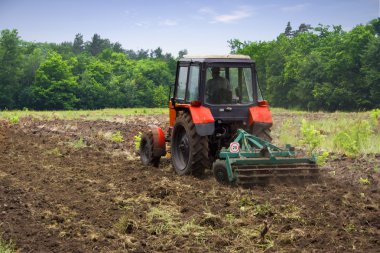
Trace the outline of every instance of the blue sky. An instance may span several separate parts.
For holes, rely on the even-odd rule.
[[[315,26],[319,23],[326,25],[341,25],[347,30],[361,23],[366,23],[380,15],[380,0],[323,0],[319,1],[277,0],[258,1],[254,0],[162,0],[158,1],[148,0],[107,0],[102,1],[90,0],[0,0],[0,29],[17,29],[21,38],[28,41],[53,42],[73,41],[75,34],[79,33],[83,34],[85,40],[90,40],[94,33],[100,34],[102,38],[107,38],[114,42],[118,41],[127,49],[153,49],[160,46],[165,51],[176,55],[180,49],[187,49],[192,54],[221,54],[229,52],[227,40],[235,38],[252,41],[267,40],[272,40],[285,29],[286,24],[289,20],[295,30],[301,22]]]

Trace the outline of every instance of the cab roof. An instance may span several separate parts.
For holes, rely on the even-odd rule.
[[[226,55],[186,55],[179,61],[184,62],[190,61],[193,62],[239,62],[252,63],[253,61],[249,56],[236,54],[228,54]]]

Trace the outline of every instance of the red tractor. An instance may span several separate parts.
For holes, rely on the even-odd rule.
[[[171,160],[176,174],[201,176],[207,168],[213,167],[214,174],[219,182],[243,182],[242,176],[246,171],[238,173],[237,163],[241,166],[249,165],[251,171],[253,166],[265,166],[265,170],[260,170],[258,174],[270,174],[276,171],[270,166],[282,164],[284,160],[294,156],[294,149],[288,146],[284,149],[277,148],[271,144],[270,129],[272,125],[272,115],[267,101],[263,99],[258,83],[257,74],[254,62],[248,56],[240,55],[227,55],[223,56],[186,56],[178,61],[174,91],[169,101],[169,116],[170,126],[165,134],[159,126],[150,126],[150,131],[142,135],[139,152],[143,164],[158,166],[161,156],[166,155],[166,143],[170,143]],[[314,158],[304,160],[293,160],[293,165],[305,162],[310,165],[315,164]],[[247,178],[255,177],[256,171],[252,171]],[[285,157],[281,161],[278,157]],[[272,160],[268,164],[267,160]]]

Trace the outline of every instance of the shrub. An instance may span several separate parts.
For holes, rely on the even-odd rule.
[[[300,139],[301,144],[303,144],[307,146],[309,154],[313,154],[320,145],[322,141],[324,136],[317,130],[315,128],[312,124],[304,119],[302,119],[301,129],[301,141]]]
[[[338,133],[334,139],[334,146],[343,151],[347,156],[352,157],[356,156],[359,152],[359,149],[357,143],[346,130],[342,132]]]
[[[319,166],[323,166],[325,165],[327,160],[329,156],[329,152],[325,151],[323,152],[321,153],[323,154],[318,155],[317,158],[317,163]]]
[[[369,121],[365,120],[358,120],[353,122],[349,127],[350,128],[345,129],[337,134],[333,141],[336,149],[341,150],[345,154],[350,157],[354,157],[359,154],[362,149],[364,149],[369,142],[372,131]]]

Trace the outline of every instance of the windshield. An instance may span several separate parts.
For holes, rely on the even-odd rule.
[[[250,67],[208,67],[207,70],[206,80],[206,84],[205,101],[212,104],[248,104],[253,102],[252,77],[252,72]]]

